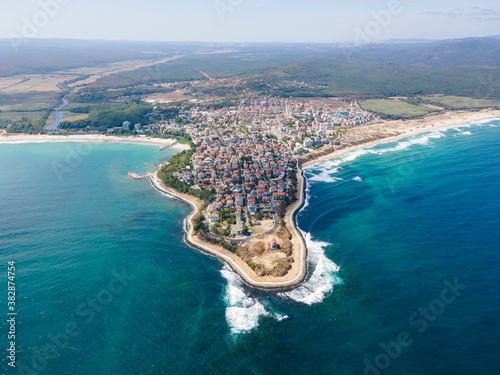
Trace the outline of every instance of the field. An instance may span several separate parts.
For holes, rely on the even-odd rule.
[[[436,111],[429,108],[421,107],[409,104],[402,101],[396,100],[382,100],[372,99],[360,103],[363,109],[383,115],[392,116],[407,118],[417,117],[431,113]]]
[[[154,61],[140,60],[125,61],[107,64],[103,66],[93,67],[88,67],[58,72],[64,74],[71,74],[89,76],[85,79],[71,84],[68,86],[73,87],[85,86],[91,84],[104,77],[116,74],[123,73],[143,68],[149,69],[154,72],[154,65],[165,63],[178,58],[181,56]]]
[[[42,75],[35,74],[33,75],[20,75],[12,77],[0,77],[0,93],[5,94],[11,94],[33,92],[57,92],[61,91],[58,85],[64,82],[75,78],[75,76],[69,75],[44,74]]]
[[[433,96],[429,97],[421,98],[433,104],[441,105],[447,109],[460,109],[477,108],[481,108],[500,107],[500,101],[496,101],[483,99],[477,99],[465,97],[457,96]]]
[[[40,119],[45,116],[46,112],[47,111],[37,111],[33,112],[1,112],[0,115],[0,121],[2,121],[13,122],[23,120],[21,119],[26,118],[29,120]]]
[[[59,104],[58,92],[48,92],[26,93],[6,94],[0,93],[0,111],[16,111],[20,110],[23,111],[40,110],[54,107],[58,102]]]

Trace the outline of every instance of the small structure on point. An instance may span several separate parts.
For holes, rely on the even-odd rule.
[[[271,245],[272,250],[276,250],[279,249],[279,246],[275,238],[273,240],[272,238]]]

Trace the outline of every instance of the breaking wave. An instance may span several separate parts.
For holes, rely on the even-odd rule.
[[[335,285],[343,284],[343,281],[338,274],[339,268],[335,263],[326,257],[324,249],[331,244],[323,242],[314,241],[310,233],[302,233],[305,239],[308,250],[309,260],[309,268],[313,271],[310,277],[305,283],[290,291],[278,293],[278,297],[309,305],[322,302],[327,296],[331,294]]]
[[[353,178],[353,181],[357,181],[361,182],[364,180],[359,176],[357,176]]]
[[[231,270],[229,266],[225,265],[221,271],[222,276],[227,280],[227,284],[225,290],[224,300],[227,306],[225,314],[226,320],[231,330],[231,334],[236,334],[249,331],[259,326],[260,317],[265,316],[269,316],[269,312],[265,308],[260,300],[247,294],[246,289],[243,282],[239,276]]]
[[[302,211],[309,206],[310,198],[311,198],[310,193],[310,187],[306,180],[305,184],[306,184],[304,200],[304,202],[303,206],[301,210]]]
[[[406,138],[398,142],[395,146],[377,149],[374,153],[381,155],[390,152],[399,151],[404,150],[412,146],[417,145],[424,145],[429,144],[431,139],[436,139],[441,138],[446,136],[440,132],[431,132],[433,133],[428,133],[424,135],[419,136],[415,138]]]
[[[337,173],[338,173],[338,167],[337,169],[331,170],[326,170],[317,175],[315,175],[309,179],[310,181],[321,182],[331,183],[339,181],[342,181],[343,179],[338,177],[332,176]]]
[[[489,123],[493,121],[497,121],[500,120],[500,118],[490,118],[492,119],[487,119],[481,120],[470,122],[471,125],[480,125]]]
[[[399,151],[406,149],[414,145],[422,145],[429,144],[432,139],[436,139],[446,137],[446,135],[439,131],[432,132],[417,136],[404,138],[394,145],[395,142],[389,142],[386,144],[382,144],[375,148],[370,148],[355,150],[337,158],[323,162],[308,168],[311,172],[320,172],[319,174],[315,174],[309,178],[310,181],[323,182],[332,182],[341,181],[342,178],[333,176],[341,170],[341,165],[355,160],[359,157],[368,154],[374,154],[381,155],[388,152]],[[386,148],[382,146],[387,145]]]

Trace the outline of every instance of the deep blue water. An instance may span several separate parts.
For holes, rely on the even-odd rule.
[[[500,120],[415,137],[363,150],[308,168],[308,205],[299,215],[299,225],[305,234],[311,253],[311,278],[301,288],[280,294],[249,289],[222,263],[186,246],[183,240],[183,221],[190,209],[183,203],[156,193],[147,182],[128,179],[128,170],[142,171],[172,154],[151,146],[102,144],[91,146],[74,143],[0,144],[0,271],[4,292],[0,286],[2,347],[7,347],[6,272],[9,258],[17,261],[17,331],[18,369],[9,369],[3,353],[2,373],[17,374],[22,365],[39,374],[347,374],[496,374],[500,364],[500,295],[497,288],[500,282],[500,191]]]

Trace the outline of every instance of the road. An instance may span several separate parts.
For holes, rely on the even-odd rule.
[[[201,70],[195,66],[193,67],[200,72],[202,74],[208,79],[211,81],[215,79],[210,76],[205,72]]]

